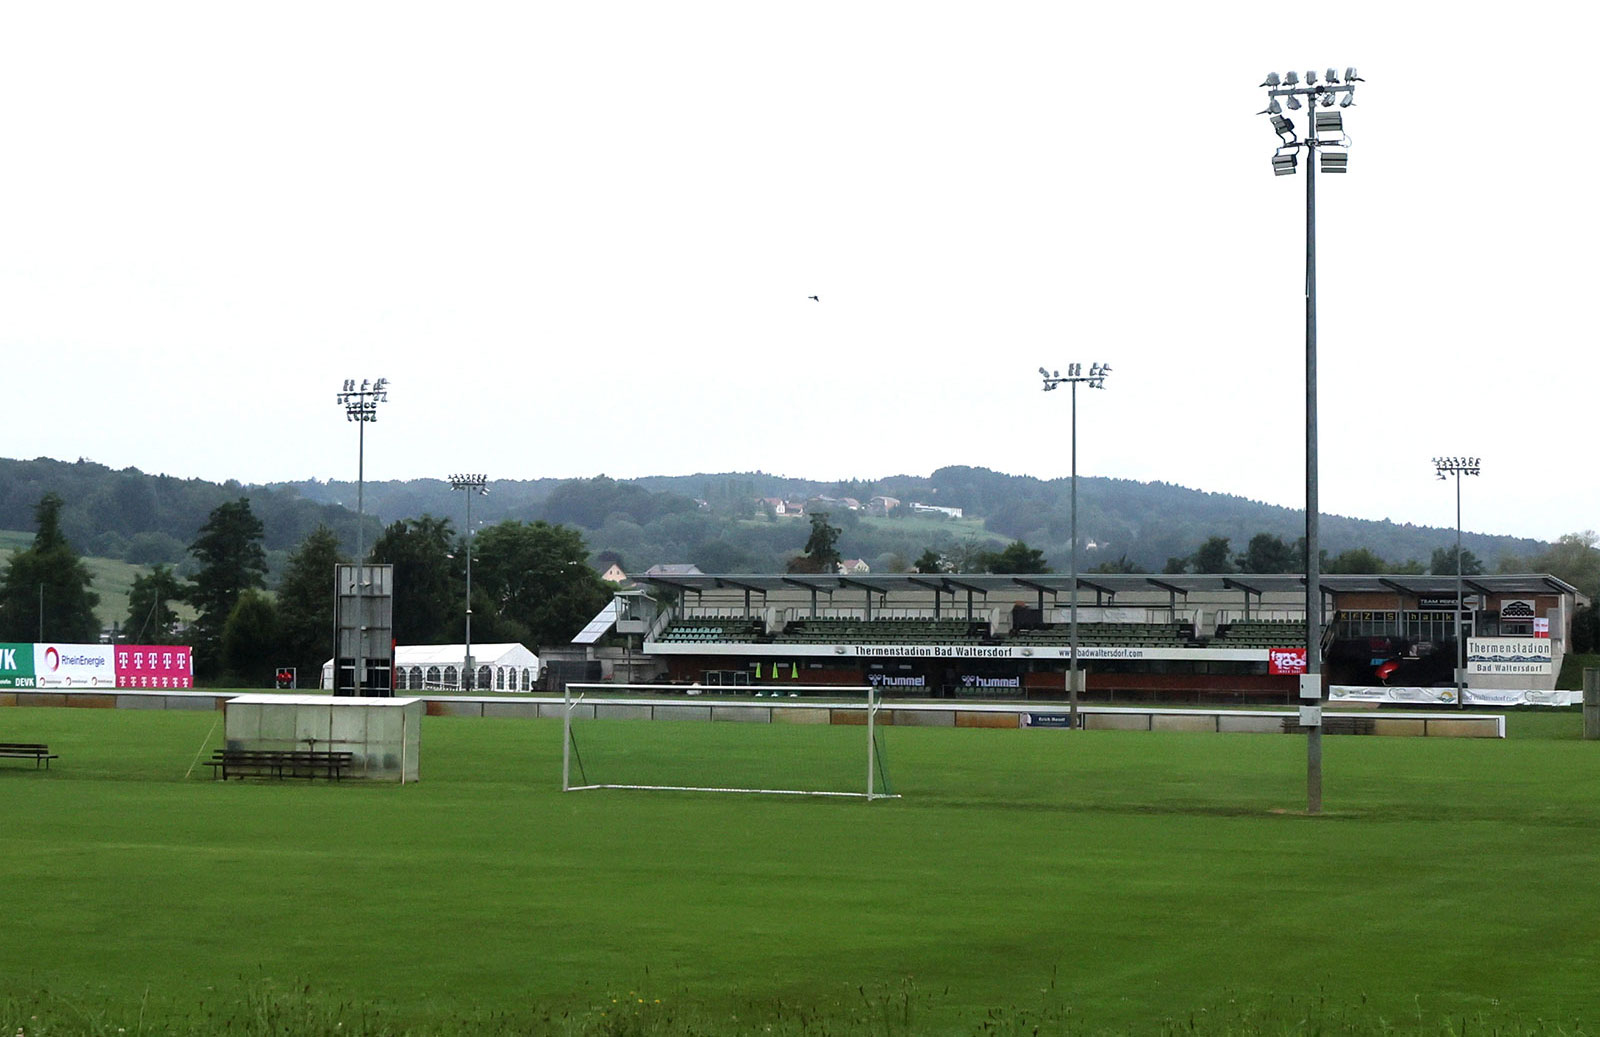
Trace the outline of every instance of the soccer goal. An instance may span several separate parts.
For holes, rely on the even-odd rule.
[[[781,694],[765,688],[706,687],[568,684],[563,697],[562,790],[624,789],[846,797],[867,799],[899,798],[890,786],[879,690],[867,687],[783,687]]]

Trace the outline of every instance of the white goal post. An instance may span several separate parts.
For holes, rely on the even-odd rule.
[[[870,801],[900,797],[890,789],[879,715],[882,706],[880,689],[866,686],[782,686],[781,693],[760,687],[718,687],[574,683],[566,685],[563,697],[562,791],[566,792],[602,789],[648,790],[861,798]],[[683,732],[683,721],[786,726],[790,724],[817,730],[817,737],[865,765],[865,785],[856,788],[776,787],[776,782],[760,780],[715,784],[590,779],[574,720],[604,722],[609,725],[650,724],[661,732]],[[850,732],[863,729],[866,737],[857,744]],[[772,691],[770,699],[748,693]]]

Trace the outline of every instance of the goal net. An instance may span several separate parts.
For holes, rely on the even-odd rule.
[[[645,685],[568,684],[564,694],[562,790],[631,789],[851,797],[868,799],[898,798],[891,788],[878,690],[866,687],[785,687],[780,695],[758,686],[740,689]]]

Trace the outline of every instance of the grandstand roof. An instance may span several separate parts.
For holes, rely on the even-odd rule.
[[[949,593],[999,594],[1020,592],[1071,593],[1073,578],[1064,574],[871,574],[849,575],[813,574],[652,574],[635,577],[637,583],[688,591],[747,590],[762,593],[794,589],[832,592],[845,589],[883,593],[894,591],[937,590]],[[1179,594],[1232,590],[1250,593],[1283,593],[1305,588],[1304,574],[1133,574],[1079,573],[1078,588],[1115,593],[1158,590]],[[1323,574],[1319,580],[1326,591],[1336,593],[1382,592],[1421,595],[1454,595],[1456,576]],[[1485,594],[1534,593],[1576,594],[1576,587],[1548,574],[1498,574],[1467,576],[1461,580],[1466,591]]]

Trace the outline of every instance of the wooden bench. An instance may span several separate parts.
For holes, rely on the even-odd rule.
[[[0,758],[31,759],[35,761],[37,769],[42,765],[45,769],[49,769],[49,761],[60,756],[50,753],[47,745],[35,743],[0,743]]]
[[[1374,719],[1369,717],[1324,714],[1322,718],[1322,729],[1325,734],[1337,734],[1370,735],[1375,733],[1376,727]],[[1283,719],[1282,727],[1285,733],[1303,733],[1306,729],[1299,724],[1297,716]]]
[[[224,781],[231,777],[270,777],[281,779],[286,777],[325,778],[339,781],[354,764],[354,753],[349,751],[218,749],[207,763],[213,770],[214,777]]]

